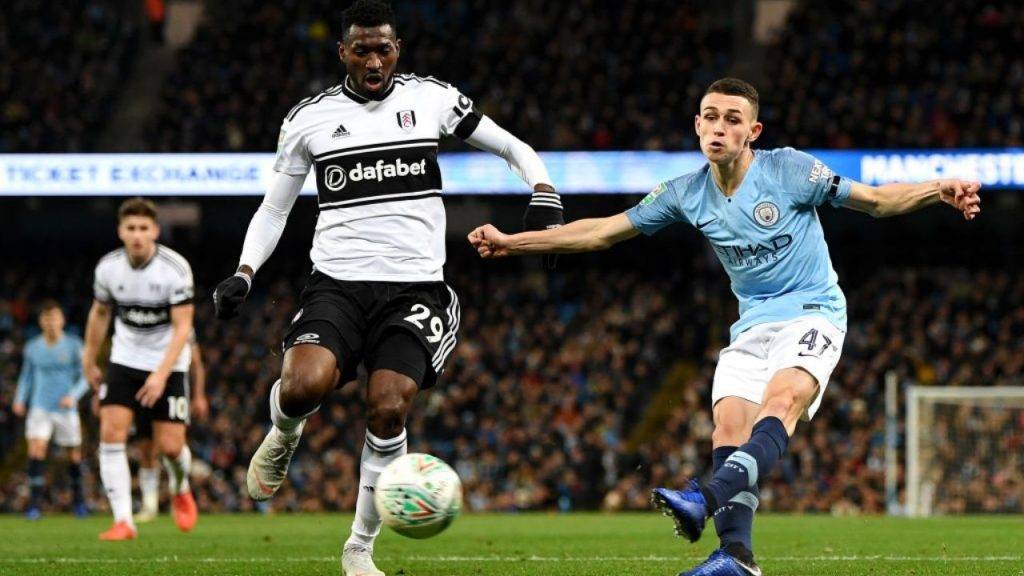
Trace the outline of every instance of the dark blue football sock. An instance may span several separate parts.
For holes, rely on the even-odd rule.
[[[755,511],[759,501],[759,492],[757,486],[742,492],[724,505],[716,509],[713,514],[716,530],[723,548],[735,543],[742,544],[748,552],[752,551],[752,525]],[[716,473],[737,449],[733,446],[726,446],[713,449],[713,469]]]
[[[740,543],[749,550],[753,550],[754,512],[758,506],[760,495],[757,485],[738,494],[714,511],[715,529],[723,547],[736,542]],[[713,451],[714,468],[716,473],[737,448],[734,446],[724,446]]]
[[[73,503],[77,504],[84,503],[82,487],[82,470],[81,463],[69,462],[68,467],[69,477],[70,475],[73,498]]]
[[[30,489],[30,502],[29,507],[36,508],[40,507],[42,495],[45,486],[44,469],[44,461],[39,459],[29,459],[27,473]]]
[[[700,488],[705,497],[709,514],[718,509],[723,503],[727,503],[742,492],[748,492],[757,486],[759,476],[768,474],[787,449],[789,437],[781,420],[775,417],[767,417],[754,424],[750,440],[741,446],[727,458],[710,482]]]

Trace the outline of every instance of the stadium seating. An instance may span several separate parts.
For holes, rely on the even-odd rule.
[[[692,113],[702,88],[730,65],[731,35],[726,22],[701,9],[695,1],[545,3],[541,0],[452,2],[434,1],[395,4],[405,47],[399,69],[451,81],[475,101],[478,108],[537,149],[675,149],[692,146]],[[335,2],[269,3],[252,2],[208,3],[209,15],[191,45],[180,53],[177,68],[167,80],[162,109],[157,114],[153,149],[159,151],[265,151],[273,148],[282,118],[298,100],[339,83],[345,72],[335,56],[340,16]]]
[[[767,53],[761,118],[767,125],[762,146],[786,145],[801,148],[849,148],[992,147],[1021,146],[1024,141],[1024,121],[1012,111],[1024,109],[1024,63],[1003,48],[1024,43],[1024,6],[1011,0],[993,2],[977,0],[938,4],[923,2],[799,2]]]
[[[3,16],[0,20],[0,50],[4,55],[0,71],[0,152],[92,152],[121,82],[130,71],[134,49],[138,38],[136,26],[110,3],[97,0],[74,0],[62,2],[59,10],[52,10],[48,4],[27,0],[4,1]]]

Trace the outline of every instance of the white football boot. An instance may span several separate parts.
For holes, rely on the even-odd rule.
[[[362,546],[356,545],[346,545],[343,550],[341,562],[343,576],[386,576],[385,573],[376,568],[372,558],[372,551]]]
[[[288,466],[300,439],[304,422],[295,429],[293,434],[287,436],[276,427],[272,427],[251,459],[246,477],[248,493],[253,500],[260,501],[265,501],[270,499],[280,487],[287,475]]]

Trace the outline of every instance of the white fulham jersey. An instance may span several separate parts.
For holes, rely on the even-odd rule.
[[[449,85],[429,77],[394,75],[392,84],[378,99],[369,100],[352,91],[347,82],[301,102],[290,111],[282,125],[274,169],[281,173],[302,176],[314,168],[320,209],[310,256],[315,268],[335,279],[374,281],[443,281],[446,217],[441,195],[442,181],[437,159],[439,138],[453,134],[464,139],[473,133],[481,119],[471,100]]]
[[[194,291],[193,275],[189,264],[180,254],[158,243],[154,256],[142,266],[133,267],[124,248],[112,251],[100,259],[95,269],[94,298],[115,308],[115,326],[110,359],[111,363],[149,372],[154,371],[162,362],[171,339],[172,331],[170,312],[171,307],[191,303]],[[191,347],[186,345],[172,367],[173,372],[187,372],[191,361]]]

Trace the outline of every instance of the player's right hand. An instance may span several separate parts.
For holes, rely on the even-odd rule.
[[[973,181],[954,179],[939,179],[940,199],[960,211],[966,220],[973,220],[981,211],[980,205],[981,201],[979,194],[981,183],[977,181]]]
[[[495,258],[508,256],[512,253],[509,248],[511,244],[510,236],[501,232],[491,224],[486,224],[475,229],[467,236],[468,240],[477,250],[479,255],[483,258]]]
[[[244,302],[251,286],[251,281],[248,275],[243,272],[239,272],[218,284],[213,295],[216,317],[223,320],[230,319],[236,317],[241,306]]]
[[[194,395],[191,401],[191,415],[195,421],[204,421],[207,417],[209,413],[209,404],[204,393],[203,395]]]
[[[14,403],[12,406],[12,411],[16,417],[24,417],[26,410],[24,403]]]

